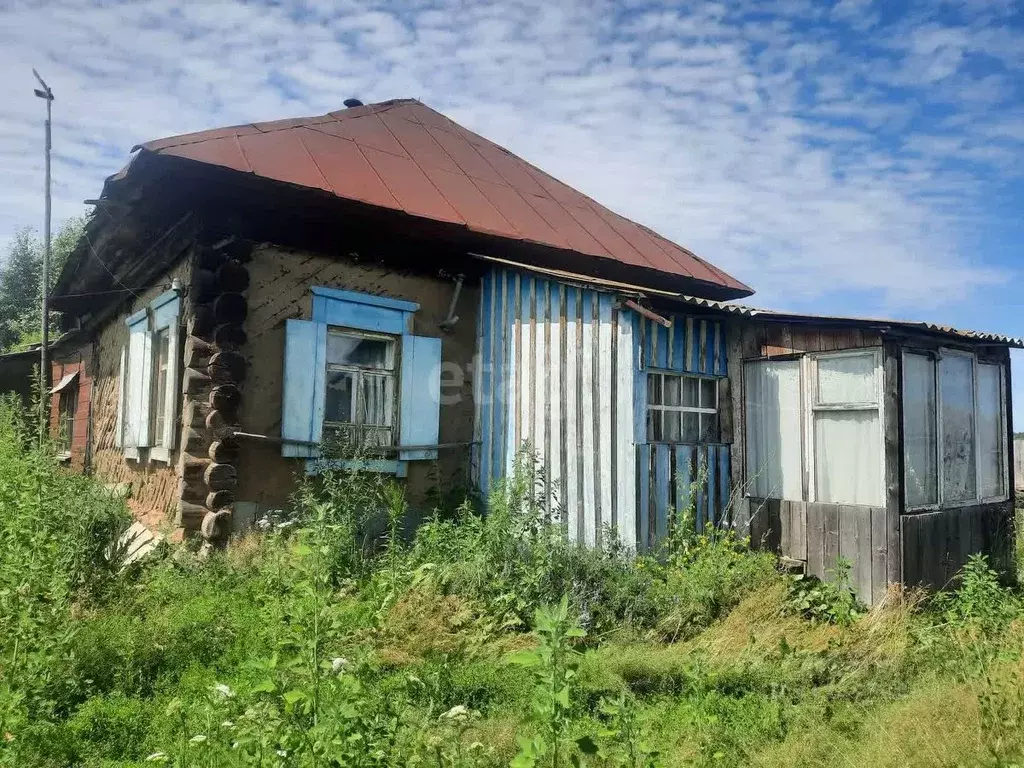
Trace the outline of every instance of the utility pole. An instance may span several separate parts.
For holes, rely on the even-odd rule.
[[[51,123],[53,92],[34,68],[32,73],[43,88],[34,90],[35,96],[45,100],[47,114],[45,124],[45,197],[44,250],[41,283],[41,340],[40,363],[41,397],[39,430],[41,439],[45,432],[46,423],[45,412],[45,393],[48,388],[49,373],[48,366],[48,352],[49,330],[48,320],[49,304],[48,298],[49,266],[51,254]]]

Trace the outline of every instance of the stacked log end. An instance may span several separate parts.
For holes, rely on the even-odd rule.
[[[247,363],[240,350],[247,341],[244,324],[248,309],[245,293],[250,283],[246,264],[250,259],[251,243],[230,239],[197,249],[190,289],[192,312],[187,322],[183,358],[183,390],[185,398],[182,422],[179,513],[177,523],[188,531],[200,533],[207,541],[217,544],[225,542],[230,531],[237,478],[238,442],[232,435],[238,424],[238,413]]]

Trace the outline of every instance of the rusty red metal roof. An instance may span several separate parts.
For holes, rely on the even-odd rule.
[[[164,156],[173,156],[215,165],[285,183],[322,190],[335,196],[467,228],[475,232],[548,246],[707,283],[738,298],[753,293],[750,288],[703,259],[645,227],[615,213],[492,142],[468,130],[416,100],[397,100],[331,112],[327,115],[221,128],[151,141],[136,148]]]

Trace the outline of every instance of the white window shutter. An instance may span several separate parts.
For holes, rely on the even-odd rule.
[[[129,339],[125,369],[126,391],[123,424],[123,444],[125,448],[134,449],[148,444],[148,413],[149,379],[147,373],[150,367],[149,358],[149,341],[148,322],[144,314],[141,319],[129,326]]]
[[[150,431],[150,424],[152,401],[153,343],[154,334],[149,331],[145,331],[144,336],[141,364],[137,369],[141,371],[141,388],[140,407],[137,428],[138,439],[136,445],[140,447],[149,447],[152,443]]]
[[[125,413],[127,405],[126,398],[126,372],[128,349],[126,345],[121,351],[120,362],[118,371],[117,390],[118,394],[116,423],[113,443],[115,448],[121,448],[124,444],[124,433]]]
[[[324,408],[326,369],[325,365],[327,324],[294,319],[286,321],[281,433],[283,441],[282,455],[286,457],[318,457],[319,451],[318,447],[302,443],[318,443],[321,439]],[[290,439],[300,443],[288,443]]]
[[[421,337],[406,334],[402,336],[400,414],[400,437],[399,446],[413,446],[434,445],[438,443],[439,426],[441,356],[441,338]],[[437,459],[437,449],[422,449],[410,451],[400,451],[399,460]]]
[[[179,389],[180,385],[179,362],[181,351],[179,344],[181,336],[177,316],[169,327],[169,343],[165,403],[153,405],[164,408],[164,432],[162,444],[168,451],[173,451],[176,446],[176,438],[179,430],[176,418],[180,398]]]

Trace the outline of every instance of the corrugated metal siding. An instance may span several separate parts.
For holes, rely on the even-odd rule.
[[[478,482],[485,495],[497,480],[511,471],[516,452],[525,442],[533,446],[544,465],[545,496],[552,511],[563,508],[570,538],[590,544],[596,543],[608,526],[614,526],[624,544],[636,545],[634,425],[634,314],[613,309],[613,296],[510,270],[495,270],[483,279],[478,337],[477,396]]]

